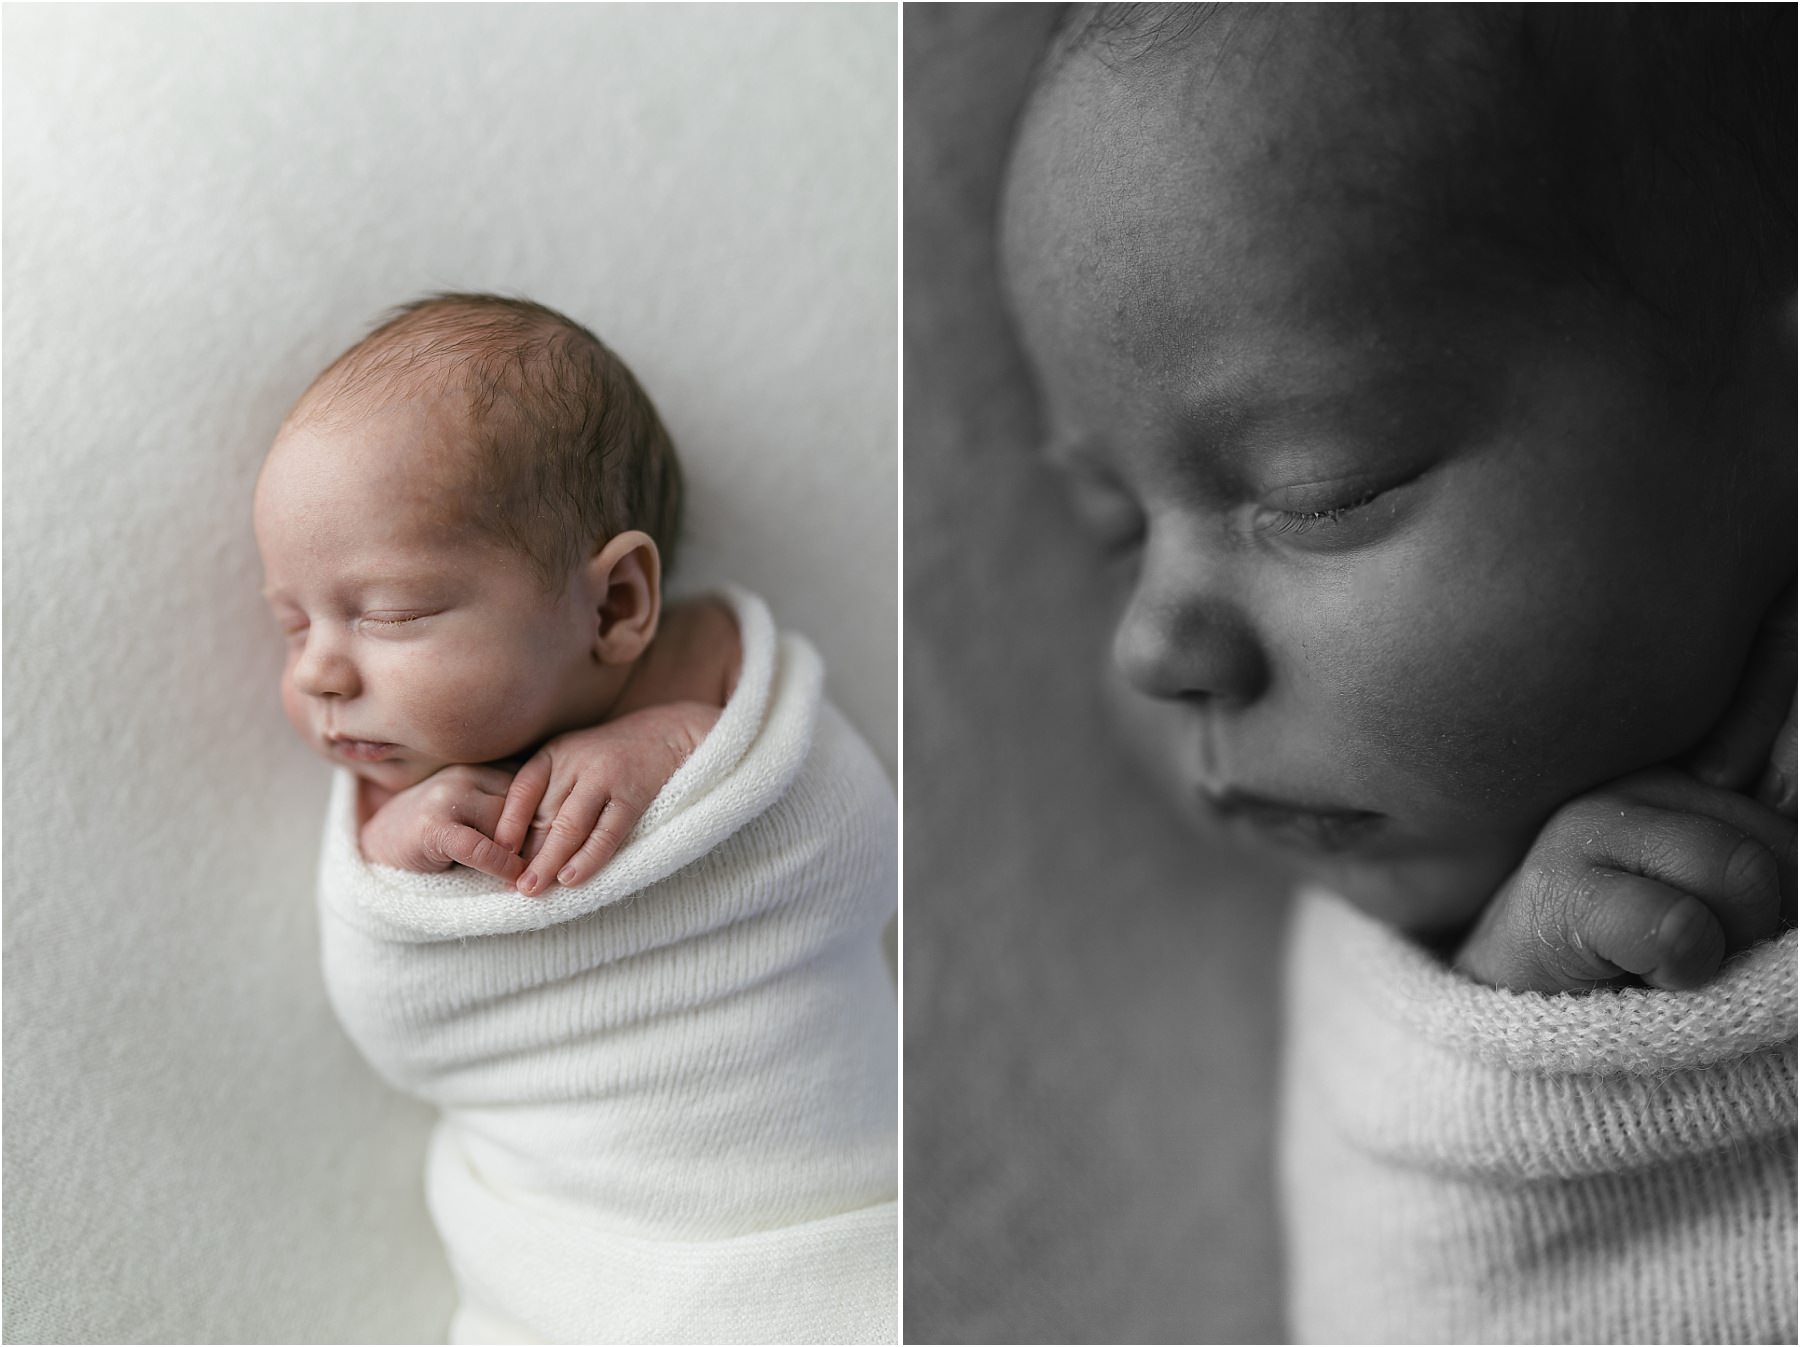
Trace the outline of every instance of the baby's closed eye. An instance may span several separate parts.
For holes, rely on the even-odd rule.
[[[1413,488],[1426,474],[1423,470],[1399,477],[1371,478],[1363,474],[1337,481],[1271,491],[1250,509],[1252,529],[1264,535],[1296,539],[1307,534],[1304,545],[1310,550],[1340,550],[1378,541],[1403,519]]]
[[[368,628],[393,630],[410,627],[417,628],[431,618],[442,615],[440,610],[406,612],[388,611],[364,613],[359,620],[359,625]]]

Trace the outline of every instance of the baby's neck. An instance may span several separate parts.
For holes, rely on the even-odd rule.
[[[604,717],[612,719],[649,707],[684,701],[723,707],[735,685],[741,661],[741,642],[734,616],[726,605],[712,598],[684,602],[665,609],[655,639],[635,664],[621,692]]]

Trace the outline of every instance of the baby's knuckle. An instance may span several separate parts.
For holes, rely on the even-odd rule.
[[[648,802],[643,791],[633,786],[626,786],[615,792],[609,802],[608,814],[614,816],[629,814],[634,818],[642,814]]]
[[[1608,887],[1615,873],[1594,865],[1581,865],[1564,876],[1559,909],[1561,918],[1571,926],[1590,922],[1592,918],[1611,898]]]
[[[1623,809],[1620,802],[1597,796],[1588,796],[1569,802],[1554,813],[1540,834],[1540,841],[1562,849],[1585,849],[1599,840],[1618,820]]]
[[[1607,901],[1605,873],[1591,867],[1580,871],[1558,875],[1535,894],[1533,907],[1526,913],[1525,937],[1521,954],[1538,975],[1538,985],[1565,989],[1598,976],[1605,965],[1595,946],[1602,905]]]
[[[1637,868],[1647,875],[1671,874],[1682,868],[1683,858],[1689,854],[1691,842],[1666,828],[1652,827],[1642,831],[1637,840]]]
[[[1519,874],[1519,883],[1513,887],[1513,900],[1520,924],[1526,930],[1540,933],[1547,928],[1560,924],[1568,907],[1577,882],[1575,875],[1563,867],[1550,865],[1529,866]]]

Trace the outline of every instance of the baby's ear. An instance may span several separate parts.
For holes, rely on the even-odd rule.
[[[660,618],[660,555],[654,540],[641,531],[630,530],[616,535],[585,564],[596,618],[592,655],[600,664],[625,665],[637,660],[655,636]]]

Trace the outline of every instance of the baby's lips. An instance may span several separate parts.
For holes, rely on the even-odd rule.
[[[345,737],[327,738],[327,749],[334,755],[352,762],[380,762],[391,758],[398,750],[398,745],[381,741],[361,740]]]

